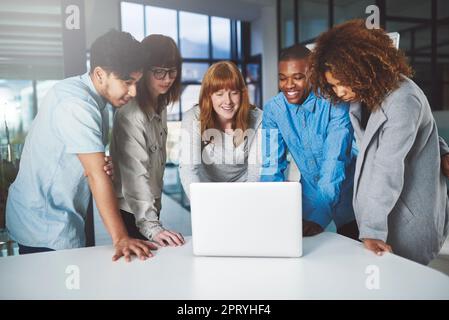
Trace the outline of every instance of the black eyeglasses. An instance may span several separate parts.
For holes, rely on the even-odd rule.
[[[159,80],[163,80],[166,76],[168,74],[170,79],[172,79],[176,78],[178,72],[176,68],[165,68],[153,67],[155,68],[151,68],[152,73],[155,79]]]

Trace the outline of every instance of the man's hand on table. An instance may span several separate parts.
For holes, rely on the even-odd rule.
[[[387,244],[384,241],[376,239],[362,239],[363,242],[365,247],[366,248],[371,251],[372,251],[377,255],[382,255],[386,252],[388,252],[392,253],[392,247]]]
[[[153,237],[153,240],[163,247],[167,246],[179,246],[184,245],[185,241],[182,235],[179,233],[173,231],[167,230],[162,230],[162,231],[157,234],[157,235]]]
[[[157,244],[152,242],[127,237],[119,240],[114,244],[115,250],[115,254],[112,259],[114,261],[118,260],[123,255],[126,262],[131,262],[131,255],[135,255],[141,260],[145,260],[153,256],[150,250],[157,250],[160,246]]]
[[[320,225],[316,223],[311,221],[303,220],[303,224],[302,222],[303,228],[303,236],[307,237],[309,236],[313,236],[320,233],[324,231],[324,230]]]

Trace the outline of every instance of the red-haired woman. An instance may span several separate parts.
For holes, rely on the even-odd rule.
[[[260,141],[258,132],[261,126],[262,111],[249,104],[248,91],[241,73],[234,63],[226,61],[221,61],[210,66],[203,78],[198,104],[183,114],[182,127],[182,147],[180,164],[179,168],[182,184],[186,193],[190,196],[189,186],[193,182],[245,182],[258,181],[260,173]]]
[[[353,20],[333,28],[319,37],[311,57],[311,81],[314,91],[335,101],[346,101],[351,103],[350,114],[358,148],[358,153],[354,183],[353,205],[360,232],[360,238],[364,243],[365,247],[379,254],[392,251],[399,255],[423,264],[428,264],[438,253],[448,233],[449,203],[445,178],[440,169],[441,156],[449,152],[444,142],[439,140],[437,129],[428,101],[422,90],[410,79],[412,71],[401,51],[397,50],[387,34],[381,29],[367,30],[363,20]]]

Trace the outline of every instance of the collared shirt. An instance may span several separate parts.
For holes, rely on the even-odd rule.
[[[167,119],[167,111],[165,107],[160,115],[150,109],[143,111],[134,99],[117,111],[114,116],[113,132],[110,151],[114,164],[115,175],[114,180],[114,185],[121,209],[135,215],[136,225],[141,233],[151,240],[158,233],[163,230],[159,220],[164,173],[166,161]]]
[[[303,219],[319,223],[324,229],[333,218],[338,228],[355,219],[352,207],[352,192],[354,164],[355,160],[351,153],[353,131],[350,121],[347,103],[334,106],[327,100],[317,97],[311,92],[302,105],[289,104],[283,93],[279,93],[265,104],[262,126],[263,130],[263,144],[262,151],[263,159],[261,181],[285,181],[284,172],[287,166],[287,147],[300,171],[303,196]]]
[[[43,101],[27,135],[20,163],[19,174],[9,190],[6,212],[7,227],[11,237],[23,245],[37,247],[45,247],[53,249],[65,249],[85,246],[85,219],[91,193],[80,161],[77,154],[104,152],[108,133],[108,112],[105,102],[96,90],[88,74],[62,80],[50,89]]]

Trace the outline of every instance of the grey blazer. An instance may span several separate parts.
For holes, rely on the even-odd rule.
[[[352,102],[350,109],[350,115],[359,151],[355,170],[353,203],[361,238],[381,239],[391,245],[394,253],[423,264],[428,264],[438,253],[448,233],[449,203],[445,178],[440,171],[440,149],[437,128],[427,98],[419,87],[411,80],[405,77],[400,87],[389,94],[378,109],[371,114],[365,130],[361,127],[361,104]],[[443,143],[442,152],[448,148]]]

